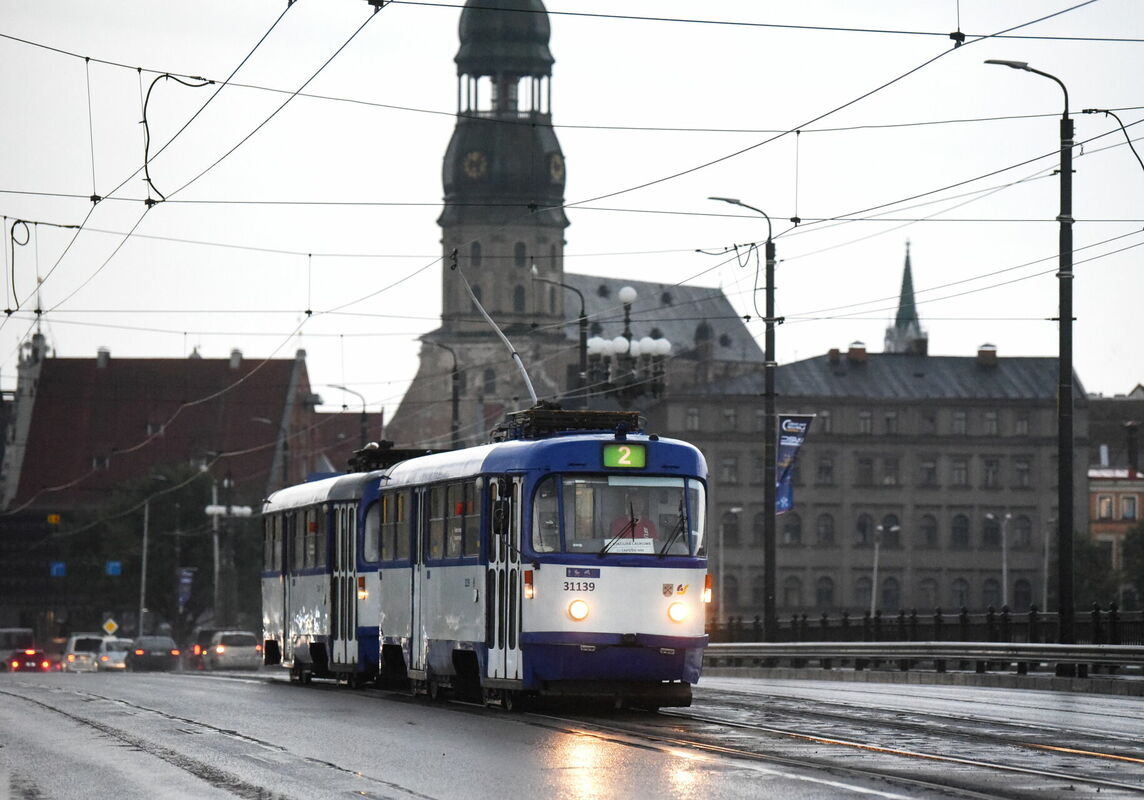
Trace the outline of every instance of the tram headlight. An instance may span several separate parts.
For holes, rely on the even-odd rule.
[[[589,605],[585,600],[579,599],[575,599],[568,605],[568,615],[575,621],[582,621],[589,615]]]
[[[686,620],[689,614],[689,609],[683,602],[673,602],[668,606],[667,613],[670,620],[677,623],[680,623]]]

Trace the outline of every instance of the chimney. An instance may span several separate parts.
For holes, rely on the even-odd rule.
[[[990,367],[994,367],[998,364],[997,347],[989,342],[980,346],[977,353],[977,363],[982,366]]]
[[[840,350],[837,348],[831,348],[828,353],[828,359],[831,364],[838,364],[840,361]]]
[[[235,370],[239,369],[242,363],[242,351],[239,349],[232,349],[230,354],[229,365],[230,369]]]
[[[864,342],[856,341],[849,344],[848,358],[851,362],[860,364],[865,363],[867,354]]]
[[[110,359],[110,349],[106,347],[99,347],[97,350],[97,355],[96,364],[97,368],[103,369],[108,366]]]

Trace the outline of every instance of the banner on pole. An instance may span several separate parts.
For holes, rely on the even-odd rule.
[[[808,433],[815,414],[777,414],[778,442],[776,456],[776,515],[790,510],[793,506],[792,476],[798,453]]]

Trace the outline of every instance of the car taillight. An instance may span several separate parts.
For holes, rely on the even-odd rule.
[[[170,651],[173,656],[179,656],[180,654],[180,650],[176,649],[174,649]]]
[[[198,644],[193,645],[193,655],[198,656],[202,654],[202,647]]]
[[[49,669],[50,667],[50,662],[47,660],[45,660],[41,662],[41,669],[45,670],[45,671]]]
[[[144,655],[145,651],[141,649],[136,649],[134,652],[135,655],[140,656]]]
[[[12,661],[11,664],[11,668],[16,671],[19,667],[20,662],[18,661]]]
[[[67,656],[67,660],[70,662],[74,662],[75,660],[75,654],[70,652]]]
[[[263,649],[262,645],[256,645],[255,648],[256,652],[257,652],[261,653]]]
[[[220,644],[215,647],[215,652],[218,654],[224,654],[226,650],[226,646]]]
[[[104,655],[100,657],[100,661],[105,662],[107,662],[110,658],[106,655]]]
[[[36,651],[32,649],[27,649],[24,651],[24,655],[28,656],[32,656],[36,654]]]

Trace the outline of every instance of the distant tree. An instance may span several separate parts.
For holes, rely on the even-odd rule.
[[[1074,582],[1074,607],[1078,610],[1089,610],[1095,602],[1104,607],[1116,600],[1119,581],[1109,562],[1107,550],[1102,548],[1084,531],[1075,536],[1073,548]]]
[[[1123,582],[1134,586],[1136,598],[1144,597],[1144,520],[1129,531],[1123,543]]]

